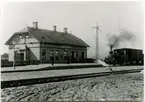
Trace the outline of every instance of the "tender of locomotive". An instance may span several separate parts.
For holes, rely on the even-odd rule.
[[[116,65],[116,64],[123,65],[143,65],[143,61],[144,63],[143,58],[143,50],[137,49],[126,48],[122,48],[120,49],[116,49],[112,51],[110,51],[110,53],[108,57],[104,59],[106,60],[105,61],[106,63]]]

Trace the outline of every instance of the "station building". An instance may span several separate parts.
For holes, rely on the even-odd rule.
[[[85,60],[86,57],[87,59],[87,47],[89,47],[89,45],[87,44],[82,40],[74,35],[67,32],[67,28],[64,28],[64,32],[61,32],[57,31],[57,27],[55,26],[53,26],[53,30],[49,30],[43,29],[38,28],[38,22],[33,22],[33,27],[27,27],[18,32],[15,32],[8,40],[5,44],[9,46],[9,61],[14,61],[12,60],[19,61],[35,61],[46,62],[50,63],[53,57],[55,63],[66,63],[68,59],[70,63],[76,62],[80,62]]]

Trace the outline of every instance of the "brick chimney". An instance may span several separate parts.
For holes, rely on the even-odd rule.
[[[54,30],[56,33],[57,29],[57,28],[54,24],[53,28],[53,32]]]
[[[38,29],[38,22],[33,22],[33,27],[36,29]]]
[[[64,28],[64,33],[67,33],[67,28]]]

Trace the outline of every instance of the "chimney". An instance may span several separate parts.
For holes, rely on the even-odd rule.
[[[36,29],[38,29],[38,22],[33,22],[33,27]]]
[[[67,28],[64,28],[64,33],[67,33]]]
[[[113,45],[110,45],[110,53],[112,53],[112,51]]]
[[[56,26],[53,26],[53,29],[56,33],[57,28],[56,30]]]

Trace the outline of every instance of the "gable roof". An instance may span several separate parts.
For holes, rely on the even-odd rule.
[[[25,28],[20,31],[15,33],[6,43],[8,45],[12,38],[13,37],[17,34],[24,33],[28,33],[33,37],[40,42],[55,44],[59,44],[72,45],[76,46],[89,47],[89,45],[84,42],[84,41],[72,34],[68,33],[67,34],[63,32],[54,31],[50,30],[42,29],[37,28],[39,29],[36,29],[32,27],[29,27]]]

